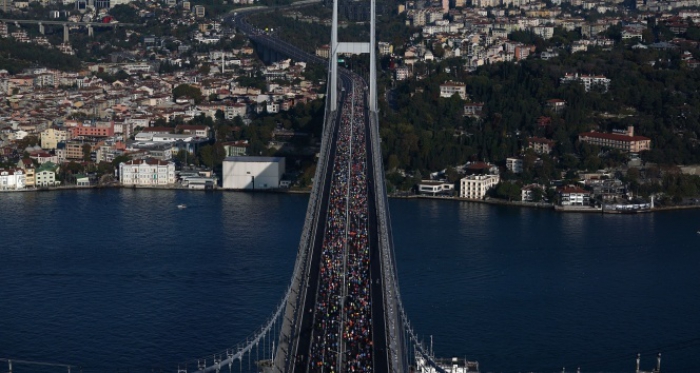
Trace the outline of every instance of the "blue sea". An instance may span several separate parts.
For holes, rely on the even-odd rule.
[[[84,373],[173,371],[178,363],[236,346],[263,324],[280,300],[290,280],[308,200],[305,195],[112,189],[0,194],[0,357],[81,365]],[[650,370],[656,365],[656,354],[661,351],[663,372],[700,372],[700,234],[700,210],[631,215],[565,214],[550,211],[444,200],[391,200],[390,205],[402,299],[414,330],[441,356],[479,360],[482,372],[555,372],[580,370],[584,372],[634,372],[636,353],[642,353],[642,369]],[[14,373],[37,371],[17,364]]]

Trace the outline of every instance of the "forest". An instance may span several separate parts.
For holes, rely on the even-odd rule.
[[[387,169],[416,170],[425,173],[464,163],[470,160],[483,160],[502,164],[506,157],[519,154],[527,137],[538,136],[553,139],[557,144],[552,157],[562,160],[555,165],[562,170],[572,169],[595,170],[603,166],[614,166],[624,160],[618,152],[606,151],[578,142],[578,133],[591,130],[605,131],[634,125],[635,133],[652,139],[652,150],[641,154],[644,161],[668,165],[700,163],[700,154],[697,145],[700,126],[698,106],[700,102],[700,72],[686,67],[681,59],[681,50],[655,50],[633,49],[621,44],[610,50],[597,49],[575,54],[562,52],[559,57],[548,61],[532,58],[516,63],[509,62],[483,66],[473,73],[463,70],[461,61],[453,59],[425,65],[429,73],[425,79],[397,82],[394,90],[396,98],[395,111],[385,104],[382,134]],[[469,101],[485,104],[482,118],[463,117],[464,101],[457,97],[439,98],[439,85],[449,80],[465,82]],[[560,83],[564,73],[606,75],[612,79],[608,92],[594,89],[587,93],[579,83]],[[566,108],[557,114],[546,107],[548,99],[566,100]],[[537,119],[544,116],[552,119],[547,126],[537,126]]]

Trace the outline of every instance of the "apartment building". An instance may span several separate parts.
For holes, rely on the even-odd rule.
[[[42,149],[51,150],[56,150],[58,142],[66,141],[68,138],[68,131],[56,128],[48,128],[40,133],[40,141]]]
[[[460,180],[460,197],[470,199],[483,199],[488,191],[490,189],[495,186],[500,182],[500,177],[497,175],[490,174],[486,175],[470,175]]]

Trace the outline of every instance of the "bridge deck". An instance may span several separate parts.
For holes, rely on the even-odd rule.
[[[332,146],[324,180],[325,185],[316,230],[309,256],[307,286],[303,290],[303,310],[296,335],[289,350],[295,359],[289,370],[297,372],[388,372],[383,282],[376,228],[376,207],[372,182],[373,168],[369,138],[369,117],[367,111],[365,86],[360,79],[351,80],[348,76],[341,76],[345,92],[341,109],[331,120],[329,130],[333,132]]]

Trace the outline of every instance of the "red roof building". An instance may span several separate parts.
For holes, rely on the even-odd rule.
[[[587,132],[579,134],[579,140],[594,145],[611,148],[618,149],[624,152],[629,152],[636,153],[650,149],[651,139],[643,136],[635,136],[633,127],[629,126],[626,134],[610,133]]]

